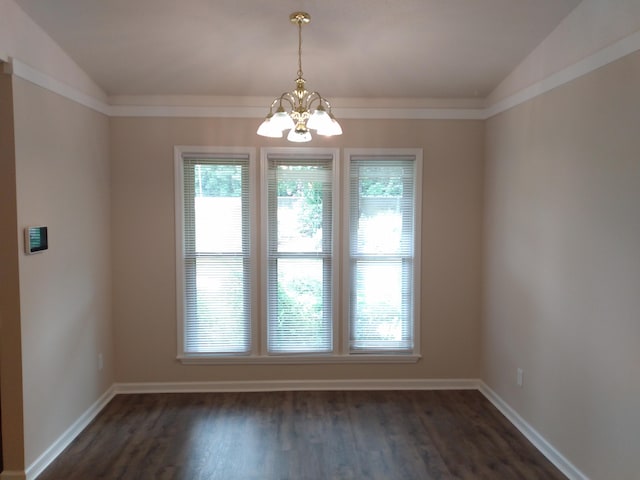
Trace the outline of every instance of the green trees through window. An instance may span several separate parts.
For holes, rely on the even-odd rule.
[[[200,197],[240,197],[242,193],[242,176],[241,169],[238,165],[210,164],[196,164],[194,167],[194,186],[195,196]]]

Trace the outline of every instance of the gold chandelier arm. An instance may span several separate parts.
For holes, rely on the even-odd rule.
[[[292,108],[295,106],[295,99],[291,93],[292,92],[285,92],[280,96],[275,98],[270,105],[270,111],[277,105],[282,106],[282,102],[284,101],[289,104]]]
[[[324,105],[327,111],[331,112],[331,106],[328,100],[322,96],[319,92],[313,91],[308,94],[305,98],[305,104],[309,110],[313,110],[312,109],[314,102],[317,102],[317,106]]]
[[[313,103],[314,102],[318,100],[319,104],[323,102],[323,97],[316,91],[314,91],[309,93],[305,96],[304,103],[310,110]]]
[[[281,96],[274,100],[274,104],[279,103],[281,107],[282,105],[283,100],[284,101],[288,103],[292,109],[296,108],[296,99],[292,93],[290,92],[284,92]]]
[[[275,98],[277,99],[274,99],[269,108],[270,113],[272,112],[274,107],[281,101],[280,98]]]
[[[331,107],[332,109],[330,102],[324,98],[322,98],[322,102],[326,105],[328,111],[331,112]]]

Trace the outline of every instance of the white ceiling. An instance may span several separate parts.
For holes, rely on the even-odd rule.
[[[509,72],[555,28],[581,0],[109,0],[16,0],[26,13],[48,33],[109,95],[173,95],[274,96],[293,88],[297,69],[297,29],[288,20],[290,12],[302,10],[311,13],[311,23],[303,28],[303,68],[308,88],[320,91],[325,97],[430,98],[470,98],[487,96]]]

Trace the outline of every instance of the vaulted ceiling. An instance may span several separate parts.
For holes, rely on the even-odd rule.
[[[328,97],[369,98],[482,98],[489,94],[509,72],[555,28],[581,0],[186,0],[16,0],[23,10],[37,23],[110,95],[173,95],[274,96],[293,88],[297,70],[297,29],[289,21],[289,13],[302,10],[311,14],[311,23],[303,28],[303,69],[308,86]]]

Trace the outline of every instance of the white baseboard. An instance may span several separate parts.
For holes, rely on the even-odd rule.
[[[112,385],[103,395],[72,424],[52,445],[29,466],[24,473],[20,472],[21,476],[6,476],[5,472],[2,473],[1,480],[33,480],[37,478],[48,465],[55,460],[58,456],[89,424],[102,410],[116,394]],[[7,472],[11,475],[19,472]]]
[[[380,380],[314,380],[248,381],[187,382],[137,383],[115,383],[114,388],[116,394],[153,393],[182,393],[205,392],[252,392],[285,391],[374,390],[454,390],[458,389],[473,390],[479,388],[480,381],[476,379],[384,379]]]
[[[540,452],[564,474],[571,480],[589,480],[587,476],[583,473],[565,457],[539,433],[526,421],[493,390],[483,382],[480,382],[479,387],[480,392],[530,441]]]

